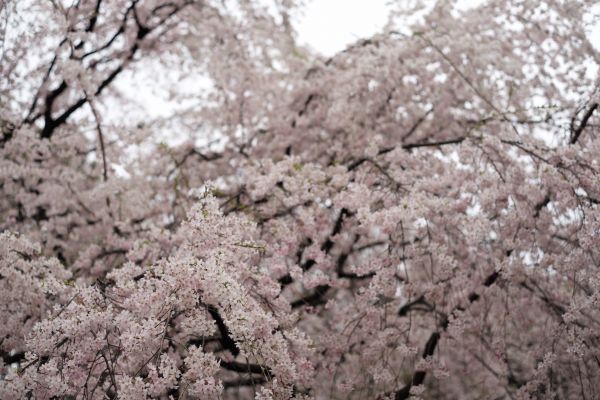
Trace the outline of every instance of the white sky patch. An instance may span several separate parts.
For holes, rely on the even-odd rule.
[[[587,33],[589,36],[591,44],[595,47],[595,49],[600,51],[600,3],[599,3],[589,8],[587,15],[584,18],[584,25],[585,23]]]
[[[385,4],[389,2],[385,0],[313,0],[307,4],[303,13],[296,22],[295,26],[298,32],[298,42],[302,45],[307,45],[325,56],[331,56],[345,48],[350,44],[361,38],[367,38],[381,31],[388,20],[390,7]]]
[[[144,60],[137,63],[134,67],[124,71],[119,78],[119,88],[128,96],[131,103],[146,111],[153,117],[168,117],[175,111],[186,108],[198,101],[199,94],[206,93],[212,89],[212,81],[207,77],[199,74],[172,70],[152,60]],[[176,82],[176,97],[171,92],[173,82]],[[148,86],[148,82],[153,83]]]
[[[298,41],[300,45],[306,45],[325,56],[331,56],[344,49],[349,45],[359,39],[370,37],[375,34],[381,32],[388,21],[389,14],[392,9],[389,4],[390,0],[313,0],[308,2],[300,17],[296,18],[295,27],[298,33]],[[424,7],[412,17],[407,16],[401,20],[395,19],[395,25],[403,25],[415,23],[424,14],[431,9],[434,1],[428,0],[423,2]],[[481,4],[485,0],[458,0],[456,7],[457,11],[465,11]],[[402,0],[411,3],[411,0]]]

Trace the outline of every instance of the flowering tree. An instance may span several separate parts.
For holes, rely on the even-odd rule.
[[[68,1],[8,0],[0,4],[0,215],[0,398],[249,398],[264,399],[597,398],[600,394],[600,119],[600,53],[590,42],[588,30],[599,18],[593,2],[493,0],[462,12],[451,0],[421,7],[395,9],[385,30],[326,60],[295,44],[289,17],[299,9],[293,1],[97,0]],[[125,87],[128,77],[155,71],[145,86],[166,83],[173,106],[166,114],[139,115]],[[194,81],[210,83],[191,92]]]

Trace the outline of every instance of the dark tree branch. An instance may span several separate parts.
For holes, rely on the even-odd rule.
[[[25,353],[21,352],[20,352],[13,354],[3,351],[0,350],[0,356],[2,359],[5,365],[10,365],[15,363],[19,363],[25,359]]]
[[[467,137],[458,137],[458,138],[435,142],[425,142],[405,144],[402,145],[402,148],[408,150],[416,148],[427,147],[438,147],[446,145],[455,144],[459,144],[463,142]]]
[[[101,152],[103,168],[103,180],[106,182],[108,179],[108,175],[106,155],[104,137],[100,121],[100,117],[98,113],[92,100],[89,98],[88,102],[95,120]]]
[[[135,7],[138,1],[133,1],[124,14],[121,26],[106,44],[82,56],[80,60],[88,56],[111,46],[118,37],[125,32],[128,17],[132,12],[133,14],[137,29],[136,36],[137,40],[130,48],[126,57],[100,84],[94,94],[96,96],[100,95],[108,85],[110,85],[114,80],[124,69],[127,64],[132,60],[139,49],[139,42],[143,40],[147,35],[157,28],[162,25],[172,16],[178,12],[184,7],[179,7],[175,9],[165,17],[160,20],[155,26],[149,27],[142,24],[138,17]],[[56,129],[67,121],[71,115],[89,101],[87,96],[79,99],[65,110],[58,118],[52,118],[52,111],[55,100],[68,88],[68,84],[64,81],[46,96],[45,107],[43,112],[44,120],[44,124],[40,136],[43,138],[50,139]],[[98,14],[100,7],[100,0],[96,5],[96,9],[90,20],[88,27],[93,30],[96,23]],[[37,115],[27,119],[26,122],[31,124],[41,116]],[[35,107],[36,99],[32,107]],[[55,62],[53,61],[50,70]]]
[[[235,388],[246,386],[255,386],[257,385],[266,383],[266,379],[263,377],[254,377],[252,378],[245,378],[232,381],[224,381],[223,383],[224,389]]]
[[[330,235],[326,239],[321,246],[321,250],[328,255],[334,244],[332,237],[340,233],[342,226],[344,218],[353,214],[343,207],[334,225],[334,227]],[[282,286],[286,286],[292,283],[294,281],[288,273],[278,280]],[[312,259],[307,259],[301,266],[302,270],[306,271],[313,267],[316,263],[316,261]]]
[[[587,125],[589,120],[594,112],[598,107],[599,103],[593,103],[588,109],[584,115],[578,127],[574,130],[574,119],[571,125],[572,133],[570,141],[570,144],[575,144],[578,140],[583,131]]]
[[[221,344],[224,348],[228,350],[235,356],[239,355],[240,351],[235,342],[231,337],[228,329],[223,319],[220,315],[215,307],[210,305],[206,308],[213,319],[214,319],[220,334],[221,335],[220,340]]]
[[[549,195],[546,195],[543,200],[535,205],[534,210],[534,217],[537,218],[538,218],[540,213],[543,208],[549,204],[551,199],[550,199]]]
[[[410,394],[410,390],[412,386],[416,386],[420,385],[424,382],[426,375],[425,371],[416,370],[413,374],[412,381],[406,385],[395,394],[395,400],[404,400],[409,398]],[[425,359],[433,355],[434,353],[440,338],[440,334],[437,330],[430,335],[430,337],[426,343],[422,354],[422,358]]]
[[[301,306],[307,305],[314,306],[326,303],[325,302],[324,297],[330,288],[330,285],[320,285],[315,288],[313,293],[292,302],[291,305],[292,308],[297,308]]]
[[[298,112],[298,116],[301,116],[306,113],[307,110],[310,104],[315,97],[315,94],[310,94],[307,98],[304,104],[302,109]]]
[[[409,130],[403,137],[402,139],[403,141],[413,135],[414,133],[418,128],[427,118],[429,114],[433,112],[434,108],[432,107],[421,117],[417,120]]]
[[[94,11],[91,17],[90,16],[88,27],[86,28],[86,32],[93,32],[96,24],[97,22],[97,18],[99,14],[102,1],[103,0],[97,0],[96,3]]]
[[[230,371],[237,372],[245,373],[266,374],[270,377],[272,374],[270,368],[266,366],[255,364],[250,364],[233,361],[225,361],[220,358],[220,366],[225,369]]]
[[[496,281],[500,275],[497,271],[495,271],[487,277],[484,282],[484,287],[489,287],[496,282]],[[468,295],[468,299],[470,303],[472,303],[480,299],[480,296],[477,292],[473,292]]]
[[[423,306],[427,308],[429,310],[433,310],[433,308],[425,299],[423,295],[420,296],[414,300],[404,305],[399,309],[398,314],[400,316],[405,316],[411,311],[418,308],[415,307],[417,306]]]

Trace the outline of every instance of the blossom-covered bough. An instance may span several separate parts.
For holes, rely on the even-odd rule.
[[[445,0],[420,9],[396,8],[386,29],[326,60],[295,44],[290,19],[300,6],[292,1],[100,0],[62,1],[8,1],[0,4],[0,299],[0,398],[79,398],[434,399],[591,399],[600,396],[600,210],[599,51],[591,44],[590,28],[598,25],[599,11],[593,2],[492,0],[466,11]],[[123,88],[137,76],[144,86],[167,85],[172,111],[140,114],[135,95]],[[194,83],[204,80],[211,83],[190,91]]]

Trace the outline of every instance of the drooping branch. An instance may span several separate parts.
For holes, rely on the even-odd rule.
[[[101,125],[99,113],[97,111],[93,101],[90,98],[89,105],[95,120],[101,152],[102,161],[103,169],[103,180],[106,182],[108,179],[107,165],[105,148],[104,137]]]
[[[449,318],[443,314],[441,319],[438,323],[438,328],[431,333],[424,347],[422,355],[423,359],[433,355],[441,337],[441,332],[448,328]],[[410,395],[410,389],[414,386],[422,384],[426,376],[426,371],[415,370],[411,381],[395,393],[395,400],[406,400]],[[401,317],[416,309],[415,305],[426,304],[433,310],[434,308],[425,301],[424,296],[420,296],[415,300],[402,307],[398,313]],[[490,287],[496,282],[500,276],[499,271],[495,271],[487,276],[483,283],[484,287]],[[480,295],[475,292],[471,292],[468,297],[469,303],[474,303],[480,299]],[[459,310],[464,310],[458,305],[451,314]]]

